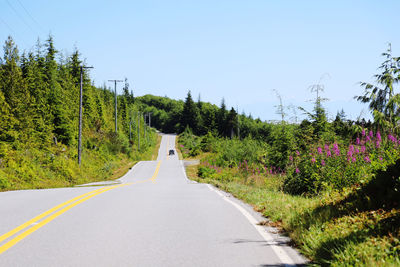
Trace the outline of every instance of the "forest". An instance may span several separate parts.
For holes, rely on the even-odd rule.
[[[0,190],[69,186],[94,181],[107,179],[120,167],[136,160],[148,157],[151,149],[155,144],[157,137],[154,130],[150,130],[134,100],[133,94],[126,78],[122,94],[118,96],[118,134],[114,128],[114,92],[105,86],[98,88],[93,85],[87,69],[83,68],[83,143],[82,166],[78,166],[77,155],[81,66],[85,64],[77,48],[71,55],[64,55],[55,50],[53,36],[49,37],[44,43],[38,42],[31,51],[20,53],[11,36],[5,42],[0,65]],[[137,144],[141,135],[142,140],[140,148]]]

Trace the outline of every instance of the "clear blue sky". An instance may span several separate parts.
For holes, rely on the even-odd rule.
[[[340,0],[324,1],[244,0],[152,1],[108,1],[0,0],[0,40],[4,41],[11,34],[21,50],[31,50],[38,37],[44,41],[50,32],[55,38],[56,48],[69,54],[76,45],[88,63],[96,68],[90,72],[96,85],[101,85],[109,79],[122,79],[127,76],[135,95],[154,94],[183,100],[190,88],[195,101],[200,93],[202,101],[219,104],[224,96],[227,105],[236,107],[264,120],[280,118],[275,112],[278,101],[272,90],[276,89],[282,96],[285,105],[301,106],[311,109],[309,86],[316,83],[324,73],[328,73],[322,81],[325,87],[324,97],[329,98],[325,105],[332,118],[342,107],[351,119],[355,119],[363,109],[367,117],[369,112],[366,106],[359,104],[351,98],[363,92],[357,82],[362,81],[372,82],[382,59],[380,55],[387,47],[387,43],[392,42],[394,56],[400,56],[400,37],[398,24],[400,1],[356,1]]]

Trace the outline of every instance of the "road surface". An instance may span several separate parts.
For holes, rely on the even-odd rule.
[[[115,184],[109,185],[39,190],[12,191],[0,193],[0,266],[281,266],[305,263],[297,252],[285,244],[286,239],[257,224],[262,218],[249,207],[225,193],[205,184],[200,184],[187,180],[182,163],[176,155],[168,156],[168,150],[175,148],[175,135],[163,135],[157,161],[141,161]]]

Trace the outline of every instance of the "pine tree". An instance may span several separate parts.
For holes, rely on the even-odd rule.
[[[183,130],[187,127],[191,128],[196,134],[198,132],[199,114],[197,107],[192,98],[190,90],[189,90],[186,98],[183,110],[181,120],[181,125]]]
[[[227,112],[224,97],[221,102],[221,106],[217,114],[217,121],[218,131],[220,135],[225,137],[228,136],[227,121]]]
[[[228,130],[230,134],[230,138],[233,138],[237,127],[237,114],[233,107],[232,107],[227,117],[227,130]]]
[[[1,74],[0,89],[3,93],[5,100],[9,106],[11,112],[15,119],[14,130],[18,133],[20,144],[27,143],[28,139],[31,135],[33,127],[32,117],[30,113],[30,105],[33,103],[29,92],[27,89],[20,66],[20,58],[18,53],[18,49],[10,35],[4,45],[4,63],[1,67]]]

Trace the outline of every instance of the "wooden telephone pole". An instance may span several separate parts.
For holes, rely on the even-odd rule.
[[[115,132],[117,135],[117,92],[116,88],[117,82],[123,82],[123,80],[107,80],[110,82],[114,82],[115,92]]]

